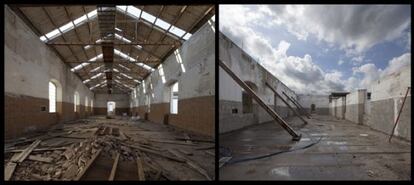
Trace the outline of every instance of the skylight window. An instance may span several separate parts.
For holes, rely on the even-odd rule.
[[[138,19],[140,17],[141,11],[141,10],[133,6],[128,6],[126,12],[127,10],[127,13]],[[144,11],[143,13],[145,13]]]
[[[91,77],[91,79],[94,79],[102,75],[103,75],[103,73],[99,73]]]
[[[91,45],[87,45],[83,48],[86,50],[92,47]]]
[[[192,34],[188,32],[184,35],[183,39],[188,40],[192,35]]]
[[[124,11],[125,13],[127,6],[116,6],[117,9],[121,11]]]
[[[142,46],[140,45],[136,45],[135,47],[140,50],[142,49]]]
[[[156,19],[158,20],[155,22],[155,26],[156,25],[166,30],[172,25],[160,19]]]
[[[121,32],[122,32],[122,30],[116,27],[115,26],[115,30]]]
[[[119,70],[115,68],[112,69],[116,72],[119,72]]]
[[[101,68],[102,67],[104,66],[102,65],[100,66],[99,66],[90,71],[91,72],[95,72]]]
[[[137,65],[146,69],[147,70],[148,70],[152,72],[156,70],[151,67],[145,64],[141,63],[134,63]]]
[[[68,23],[48,33],[43,36],[40,37],[40,40],[44,42],[47,41],[51,40],[59,36],[64,33],[65,33],[75,28],[80,26],[89,20],[97,17],[97,11],[96,9],[74,20],[73,22],[71,21]]]
[[[130,61],[135,62],[136,60],[131,57],[130,57],[124,53],[116,49],[114,49],[114,53],[119,56],[125,59]]]
[[[90,79],[86,79],[88,80],[83,81],[84,84],[90,82]]]
[[[121,72],[120,74],[128,78],[128,79],[132,79],[132,77],[128,75]]]
[[[99,59],[103,58],[103,54],[99,54],[99,55],[94,57],[89,60],[89,61],[93,62],[97,60],[98,59]]]
[[[129,68],[122,65],[123,64],[118,64],[119,66],[129,71],[131,70]]]
[[[74,28],[75,27],[72,22],[69,22],[69,23],[59,28],[59,30],[63,33],[65,33],[70,30]]]
[[[121,77],[117,76],[116,77],[116,78],[121,79]]]
[[[145,12],[146,11],[143,11],[141,17],[145,20],[153,24],[156,18],[155,16],[154,18],[154,16],[150,14]],[[129,13],[129,10],[128,11]]]
[[[119,39],[120,40],[128,43],[132,43],[131,42],[128,38],[127,40],[126,38],[121,36],[116,33],[115,34],[115,38]]]
[[[135,82],[139,83],[141,82],[135,79],[134,80]]]
[[[173,25],[169,31],[170,32],[179,37],[182,37],[186,32],[179,28],[174,26]]]
[[[56,29],[50,32],[45,35],[49,40],[51,40],[55,38],[60,35],[59,29]]]

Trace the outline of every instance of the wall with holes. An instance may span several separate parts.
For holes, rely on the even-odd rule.
[[[4,63],[5,93],[5,127],[6,138],[11,137],[16,137],[38,130],[46,129],[54,124],[79,118],[92,114],[90,107],[90,101],[95,96],[70,69],[45,43],[41,42],[38,36],[7,6],[5,6],[5,38],[4,49],[5,59]],[[48,99],[49,81],[53,81],[57,86],[57,98],[56,113],[49,113],[49,101]],[[80,102],[79,111],[75,113],[73,104],[75,90],[80,94]],[[88,107],[85,107],[85,97],[88,97]]]
[[[285,92],[287,95],[297,99],[295,92],[265,69],[256,61],[222,33],[219,33],[219,57],[239,78],[248,83],[249,83],[258,96],[268,105],[272,107],[279,115],[285,118],[293,114],[283,102],[279,98],[275,98],[274,92],[264,84],[267,82],[286,100],[294,107],[294,103],[289,102],[282,92]],[[220,133],[227,132],[245,127],[251,125],[271,121],[274,119],[261,107],[253,100],[253,111],[249,112],[244,111],[242,89],[224,70],[219,67],[219,119]]]
[[[214,118],[215,76],[215,30],[213,21],[210,20],[204,25],[176,50],[169,56],[162,63],[152,74],[142,81],[130,95],[130,101],[132,105],[131,111],[132,115],[138,115],[148,120],[159,123],[171,124],[182,128],[203,134],[213,136],[214,134]],[[178,82],[178,114],[170,114],[171,85]]]

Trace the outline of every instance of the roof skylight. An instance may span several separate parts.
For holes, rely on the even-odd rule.
[[[46,42],[52,40],[57,37],[62,35],[62,34],[67,32],[75,28],[80,26],[89,20],[93,19],[97,17],[97,11],[96,9],[74,20],[67,23],[60,27],[55,29],[48,33],[40,37],[40,40],[44,42]]]

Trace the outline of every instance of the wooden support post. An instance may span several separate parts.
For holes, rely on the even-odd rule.
[[[403,108],[407,97],[409,90],[410,92],[410,87],[408,87],[404,98],[400,109],[398,115],[394,124],[394,126],[391,133],[389,140],[390,143],[393,136],[398,122]]]
[[[110,175],[108,180],[111,181],[113,181],[115,176],[118,163],[119,157],[120,157],[120,153],[117,152],[113,165]]]
[[[304,123],[305,124],[307,124],[307,121],[301,117],[299,113],[294,109],[292,108],[288,102],[285,102],[287,101],[283,99],[279,93],[277,93],[277,91],[272,87],[271,86],[269,83],[265,82],[265,83],[277,96],[278,97],[288,106],[288,108],[292,110],[296,116],[300,118]]]
[[[296,106],[298,110],[303,112],[308,119],[311,119],[306,112],[307,111],[302,110],[300,106],[299,108],[299,106],[293,99],[292,101],[292,97],[291,99],[285,92],[282,92],[287,98],[289,100]]]
[[[7,163],[7,164],[4,171],[4,176],[5,174],[4,179],[5,181],[9,181],[11,178],[12,177],[17,165],[18,164],[14,162],[11,162]]]
[[[278,123],[293,137],[292,140],[296,141],[300,141],[301,135],[296,133],[283,119],[283,118],[276,113],[273,109],[266,105],[266,103],[259,97],[256,94],[250,87],[233,73],[230,69],[223,61],[219,60],[219,64],[222,69],[228,73],[230,77],[238,83],[253,99],[271,115],[276,121]]]

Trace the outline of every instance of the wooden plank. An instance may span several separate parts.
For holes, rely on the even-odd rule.
[[[222,157],[221,159],[220,157],[219,164],[219,168],[220,168],[224,165],[233,158],[231,157]]]
[[[32,151],[34,149],[40,144],[41,140],[37,140],[34,142],[21,153],[17,160],[12,161],[14,162],[18,162],[20,163],[24,161],[29,155]]]
[[[196,144],[190,143],[180,142],[176,141],[164,140],[157,140],[151,139],[148,141],[163,143],[171,144],[186,145],[196,146]]]
[[[114,179],[117,167],[119,158],[120,157],[120,153],[117,152],[113,165],[110,175],[108,180],[111,181],[115,180]]]
[[[79,174],[78,175],[75,179],[74,177],[74,180],[79,181],[82,176],[83,176],[90,166],[95,160],[98,157],[102,150],[102,148],[100,148],[94,155],[91,160],[88,161],[85,167],[81,173]]]
[[[210,146],[206,147],[201,147],[194,149],[197,150],[206,150],[213,149],[216,147],[214,146]]]
[[[157,171],[161,172],[161,176],[162,176],[168,180],[171,181],[183,180],[179,178],[175,176],[174,176],[163,168],[160,164],[153,160],[144,153],[143,152],[141,156],[145,157],[146,160],[148,160],[148,162],[146,162],[147,165],[156,171]],[[152,163],[154,164],[151,164]]]
[[[112,127],[109,127],[109,135],[112,135],[113,129]]]
[[[297,133],[294,129],[290,127],[284,119],[265,103],[250,87],[235,74],[231,71],[229,67],[221,60],[219,60],[219,65],[232,79],[238,83],[238,85],[242,87],[242,89],[246,91],[250,97],[251,97],[271,116],[272,116],[275,121],[281,126],[293,137],[292,140],[296,141],[300,141],[301,135]]]
[[[206,151],[204,152],[210,155],[215,156],[215,154],[214,153],[209,151]]]
[[[27,158],[30,160],[43,162],[50,163],[53,161],[53,158],[47,157],[43,157],[36,155],[31,155]]]
[[[168,150],[173,154],[180,158],[184,159],[186,162],[186,164],[195,170],[202,175],[208,180],[212,180],[210,176],[208,175],[207,171],[202,168],[197,164],[189,159],[182,155],[178,152],[172,149]]]
[[[145,175],[142,163],[142,161],[141,157],[137,156],[137,162],[138,176],[140,181],[145,181]]]
[[[144,152],[145,152],[157,155],[171,160],[184,163],[186,161],[181,159],[180,159],[166,155],[162,153],[152,150],[137,146],[131,145],[127,145],[123,143],[120,143],[126,146],[138,149]]]
[[[127,140],[127,138],[125,134],[125,133],[120,130],[119,129],[120,139],[123,140]]]
[[[7,166],[6,164],[4,175],[5,175],[4,178],[5,176],[4,180],[6,181],[9,181],[11,178],[14,172],[17,165],[17,163],[13,162],[9,162],[8,164],[7,162]]]

